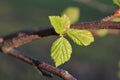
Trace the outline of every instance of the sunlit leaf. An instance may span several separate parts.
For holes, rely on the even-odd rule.
[[[52,26],[54,27],[55,31],[59,34],[63,33],[64,29],[64,27],[62,23],[61,24],[61,20],[60,16],[49,16],[50,21]]]
[[[76,7],[70,7],[66,8],[63,12],[63,14],[67,15],[70,19],[71,23],[71,24],[76,23],[79,19],[80,13],[80,9]]]
[[[72,48],[70,44],[67,39],[63,38],[65,37],[61,37],[57,39],[52,45],[51,52],[51,56],[55,63],[56,67],[59,66],[69,60],[71,56],[72,50]]]
[[[70,25],[70,21],[68,17],[65,15],[61,16],[63,17],[57,16],[49,16],[50,21],[55,30],[58,34],[63,34],[68,28],[69,30]]]
[[[115,22],[120,22],[120,17],[115,17],[117,18],[113,18],[112,21]]]
[[[76,44],[81,45],[87,46],[88,45],[94,41],[94,37],[92,35],[90,31],[86,30],[81,30],[73,29],[69,29],[67,32],[68,35]]]
[[[99,36],[101,36],[102,37],[107,35],[108,30],[104,29],[101,29],[97,31]]]
[[[70,21],[69,17],[68,17],[65,15],[64,15],[61,17],[61,21],[64,27],[64,31],[65,30],[70,28],[70,23],[71,25]]]
[[[113,1],[116,5],[120,7],[120,0],[113,0]]]

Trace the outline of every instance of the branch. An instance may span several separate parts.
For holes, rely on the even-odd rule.
[[[106,34],[109,35],[107,34],[112,35],[120,35],[120,30],[116,29],[107,29],[107,30]],[[100,36],[100,34],[98,30],[90,30],[94,36]]]
[[[76,24],[72,25],[71,28],[78,29],[120,29],[120,22],[116,22],[106,21],[98,21],[94,22],[83,22]]]
[[[32,41],[42,37],[53,35],[57,35],[57,34],[52,27],[48,28],[42,29],[41,28],[30,30],[19,31],[15,33],[5,36],[1,37],[0,41],[4,43],[3,44],[5,47],[9,47],[13,48],[14,47],[18,47],[24,44]],[[87,29],[92,31],[93,30],[94,30],[93,34],[94,33],[96,29],[118,29],[119,31],[120,27],[120,22],[113,22],[107,21],[109,22],[105,21],[99,21],[95,22],[86,22],[72,25],[71,28],[78,29]]]
[[[38,68],[46,71],[56,75],[64,79],[65,80],[76,80],[73,76],[66,71],[61,69],[59,69],[50,65],[40,61],[31,57],[26,55],[19,51],[15,49],[10,49],[7,54],[8,54],[21,60],[29,64],[37,67]],[[2,52],[2,51],[1,50],[1,52]]]
[[[33,58],[24,54],[19,51],[13,48],[16,48],[22,45],[37,39],[39,39],[46,36],[55,35],[59,35],[54,31],[55,30],[51,27],[43,29],[39,28],[30,30],[17,31],[19,32],[14,33],[1,37],[0,38],[0,51],[4,53],[6,53],[23,61],[29,64],[34,66],[39,72],[40,70],[43,75],[51,77],[53,75],[47,74],[49,73],[44,72],[44,70],[48,72],[56,75],[64,79],[65,80],[76,80],[73,76],[66,71],[61,69],[59,69],[50,65]],[[98,35],[97,30],[100,29],[108,29],[108,33],[111,34],[120,34],[120,30],[119,32],[120,26],[120,22],[112,22],[109,20],[113,17],[109,16],[111,17],[104,18],[100,21],[92,22],[83,22],[76,24],[71,25],[71,28],[78,29],[85,29],[90,30],[93,34],[94,35]]]

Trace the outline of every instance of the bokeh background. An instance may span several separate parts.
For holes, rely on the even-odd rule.
[[[44,27],[50,26],[50,22],[49,21],[48,16],[53,15],[61,15],[62,11],[67,8],[72,6],[74,7],[78,7],[80,10],[80,17],[79,22],[86,21],[95,21],[100,19],[108,15],[111,15],[117,7],[113,4],[112,0],[0,0],[0,36],[1,36],[14,32],[21,30],[34,28],[39,27],[43,28]],[[119,35],[107,35],[109,36],[101,37],[95,37],[95,42],[89,46],[87,47],[83,47],[75,45],[71,40],[70,40],[73,47],[73,53],[70,61],[59,67],[60,68],[67,70],[74,76],[79,80],[119,80],[119,70],[120,48],[120,39]],[[47,78],[43,76],[40,76],[34,68],[27,64],[19,60],[8,55],[2,54],[0,54],[0,80],[63,80],[58,77],[54,76],[54,78]],[[55,65],[50,57],[50,48],[52,43],[56,38],[56,36],[48,36],[50,37],[45,37],[41,39],[24,45],[18,48],[20,50],[26,53],[31,56],[35,57],[52,65]]]

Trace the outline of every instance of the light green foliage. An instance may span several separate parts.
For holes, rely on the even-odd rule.
[[[58,16],[49,16],[50,21],[56,32],[59,34],[63,33],[63,30],[64,28],[61,22],[61,18]]]
[[[55,41],[52,45],[51,52],[51,56],[55,63],[56,67],[57,67],[69,60],[71,56],[72,50],[71,46],[67,39],[64,38],[65,34],[69,34],[67,35],[77,44],[86,46],[90,44],[90,43],[94,41],[94,39],[91,33],[92,32],[87,31],[89,30],[84,30],[70,29],[70,19],[65,15],[61,16],[63,17],[55,16],[51,16],[49,17],[50,21],[56,32],[57,33],[60,35],[60,38]]]
[[[70,7],[66,8],[63,12],[63,14],[67,15],[70,19],[71,23],[72,24],[78,21],[79,20],[80,12],[79,8],[75,7]]]
[[[113,18],[112,21],[116,22],[120,22],[120,17],[115,17],[117,18]]]
[[[65,31],[70,28],[70,24],[71,24],[69,17],[65,15],[64,14],[61,18],[61,21],[63,25],[64,29],[64,31]]]
[[[52,25],[57,33],[60,34],[61,37],[54,42],[51,49],[51,56],[55,63],[56,67],[64,63],[69,60],[71,56],[72,50],[70,43],[62,36],[65,36],[63,35],[67,33],[66,32],[70,27],[70,22],[69,18],[65,15],[61,16],[63,17],[55,16],[50,16],[49,18]]]
[[[98,35],[102,37],[106,36],[108,31],[107,29],[101,29],[99,30],[98,31]]]
[[[116,5],[120,7],[120,0],[113,0],[113,1]]]
[[[56,32],[61,35],[65,32],[64,31],[70,27],[70,22],[69,18],[65,15],[61,16],[63,17],[57,16],[49,16],[50,21]]]
[[[59,38],[52,44],[51,53],[52,53],[51,56],[54,60],[55,62],[56,67],[64,63],[70,59],[72,51],[72,48],[70,44],[67,39],[63,38],[65,37],[61,37]]]
[[[68,35],[76,44],[81,45],[87,46],[88,45],[92,42],[94,41],[94,39],[90,31],[86,30],[81,30],[73,29],[69,29],[67,32]]]

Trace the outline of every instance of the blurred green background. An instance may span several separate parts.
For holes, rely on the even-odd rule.
[[[53,15],[61,15],[62,11],[67,8],[72,6],[80,8],[80,18],[79,22],[86,21],[93,21],[98,20],[108,15],[111,15],[117,7],[112,3],[112,0],[0,0],[0,34],[1,36],[14,32],[21,30],[34,28],[39,27],[43,28],[44,27],[50,26],[50,22],[49,21],[48,16]],[[75,45],[71,40],[71,43],[73,47],[73,53],[70,61],[59,67],[60,68],[67,70],[75,77],[79,80],[119,80],[118,74],[119,70],[118,63],[119,63],[120,55],[120,47],[119,43],[120,41],[120,37],[115,35],[107,35],[109,36],[101,37],[95,37],[95,42],[89,46],[87,47],[82,47]],[[47,78],[43,76],[40,76],[35,69],[27,64],[8,55],[0,54],[0,80],[63,80],[55,76],[53,77],[55,78]],[[41,39],[24,45],[18,48],[20,50],[26,53],[31,56],[35,57],[52,65],[55,65],[50,57],[50,48],[52,43],[56,38],[55,36],[51,36],[49,37],[45,37]]]

